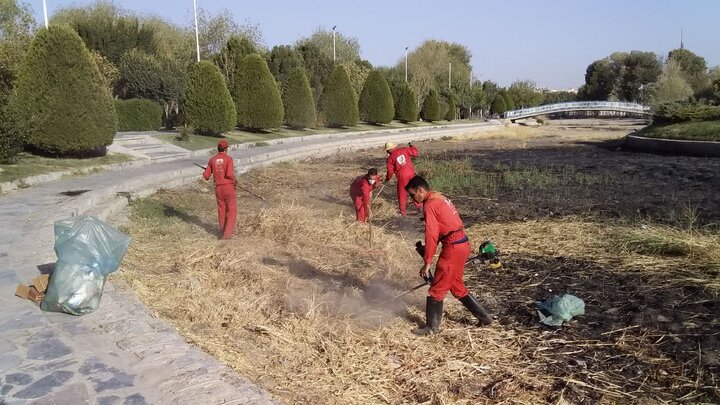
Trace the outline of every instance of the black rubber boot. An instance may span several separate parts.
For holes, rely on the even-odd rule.
[[[426,303],[426,326],[413,330],[412,333],[423,336],[440,332],[439,331],[439,327],[441,322],[443,309],[443,301],[437,301],[427,296]]]
[[[458,300],[479,320],[477,327],[478,326],[484,326],[492,324],[492,317],[484,307],[480,304],[477,301],[472,295],[468,295]]]

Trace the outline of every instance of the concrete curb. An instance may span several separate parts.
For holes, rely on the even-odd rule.
[[[344,132],[322,133],[303,136],[280,138],[263,141],[253,141],[230,145],[228,149],[232,150],[258,148],[255,144],[259,142],[263,142],[267,144],[259,147],[265,147],[280,144],[290,144],[315,140],[320,139],[339,139],[366,134],[375,136],[382,134],[392,134],[402,132],[412,131],[416,133],[426,130],[451,129],[453,128],[474,127],[485,124],[488,122],[479,122],[475,123],[451,124],[418,127],[396,128],[379,128],[375,130]],[[215,152],[216,148],[208,148],[190,152],[192,157],[207,156]]]
[[[710,157],[720,157],[720,142],[667,139],[657,138],[649,138],[636,135],[627,135],[625,141],[625,146],[629,149],[636,151],[644,152],[668,154]]]
[[[8,182],[0,183],[0,195],[6,194],[19,189],[23,189],[42,184],[56,181],[66,177],[103,171],[114,171],[134,167],[140,167],[152,163],[148,158],[141,160],[135,160],[126,162],[103,165],[92,166],[70,170],[66,170],[58,172],[53,172],[24,178]]]

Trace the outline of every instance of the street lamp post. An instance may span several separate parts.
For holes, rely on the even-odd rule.
[[[336,27],[337,27],[336,25],[332,27],[333,35],[333,62],[337,61],[336,60]]]
[[[200,62],[200,57],[199,38],[198,19],[197,15],[197,11],[196,0],[193,0],[194,12],[195,31],[196,41],[196,47],[197,61]]]
[[[43,0],[43,5],[44,21],[45,27],[47,30],[48,26],[48,22],[47,11],[46,0]]]
[[[473,83],[472,78],[472,67],[470,70],[469,81],[470,93],[469,112],[469,119],[472,119],[472,105],[473,101],[472,92],[472,87]]]
[[[408,48],[410,47],[405,47],[405,80],[407,83],[408,79]]]

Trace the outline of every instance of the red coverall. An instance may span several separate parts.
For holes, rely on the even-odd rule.
[[[413,145],[408,147],[397,147],[391,151],[387,158],[387,170],[386,181],[390,180],[395,173],[397,177],[397,193],[400,212],[404,216],[406,215],[407,195],[405,187],[411,178],[415,176],[415,172],[411,158],[419,156],[417,148]]]
[[[461,218],[451,201],[441,194],[436,192],[430,192],[424,203],[425,229],[425,251],[424,260],[425,264],[431,264],[436,251],[438,242],[442,242],[442,249],[436,267],[433,282],[427,294],[437,301],[442,301],[449,290],[455,298],[462,299],[469,294],[463,280],[465,263],[471,252],[471,248],[466,236]]]
[[[375,180],[375,184],[370,185],[365,174],[354,179],[351,185],[349,194],[353,201],[356,212],[356,221],[365,222],[367,218],[367,207],[369,207],[371,203],[371,193],[379,183],[379,176],[372,176]]]
[[[223,239],[231,239],[236,221],[236,201],[235,182],[233,162],[232,158],[224,152],[220,152],[210,159],[203,176],[207,181],[212,174],[214,180],[216,193],[219,225]]]

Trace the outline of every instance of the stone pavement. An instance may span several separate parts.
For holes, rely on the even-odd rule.
[[[138,167],[57,181],[0,197],[0,399],[0,404],[263,404],[276,403],[269,394],[183,339],[168,323],[156,318],[122,283],[108,283],[99,310],[83,317],[43,312],[31,302],[13,296],[17,283],[28,282],[39,273],[50,271],[56,258],[53,249],[53,222],[72,215],[89,214],[104,218],[127,205],[127,193],[143,196],[152,194],[159,188],[176,187],[199,179],[200,171],[193,163],[205,164],[208,157],[196,156]],[[347,135],[309,137],[301,141],[264,147],[234,150],[232,154],[240,171],[282,160],[295,159],[380,146],[386,141],[403,142],[489,130],[498,126],[489,124],[471,124],[442,129],[425,129],[397,132],[381,131]]]

